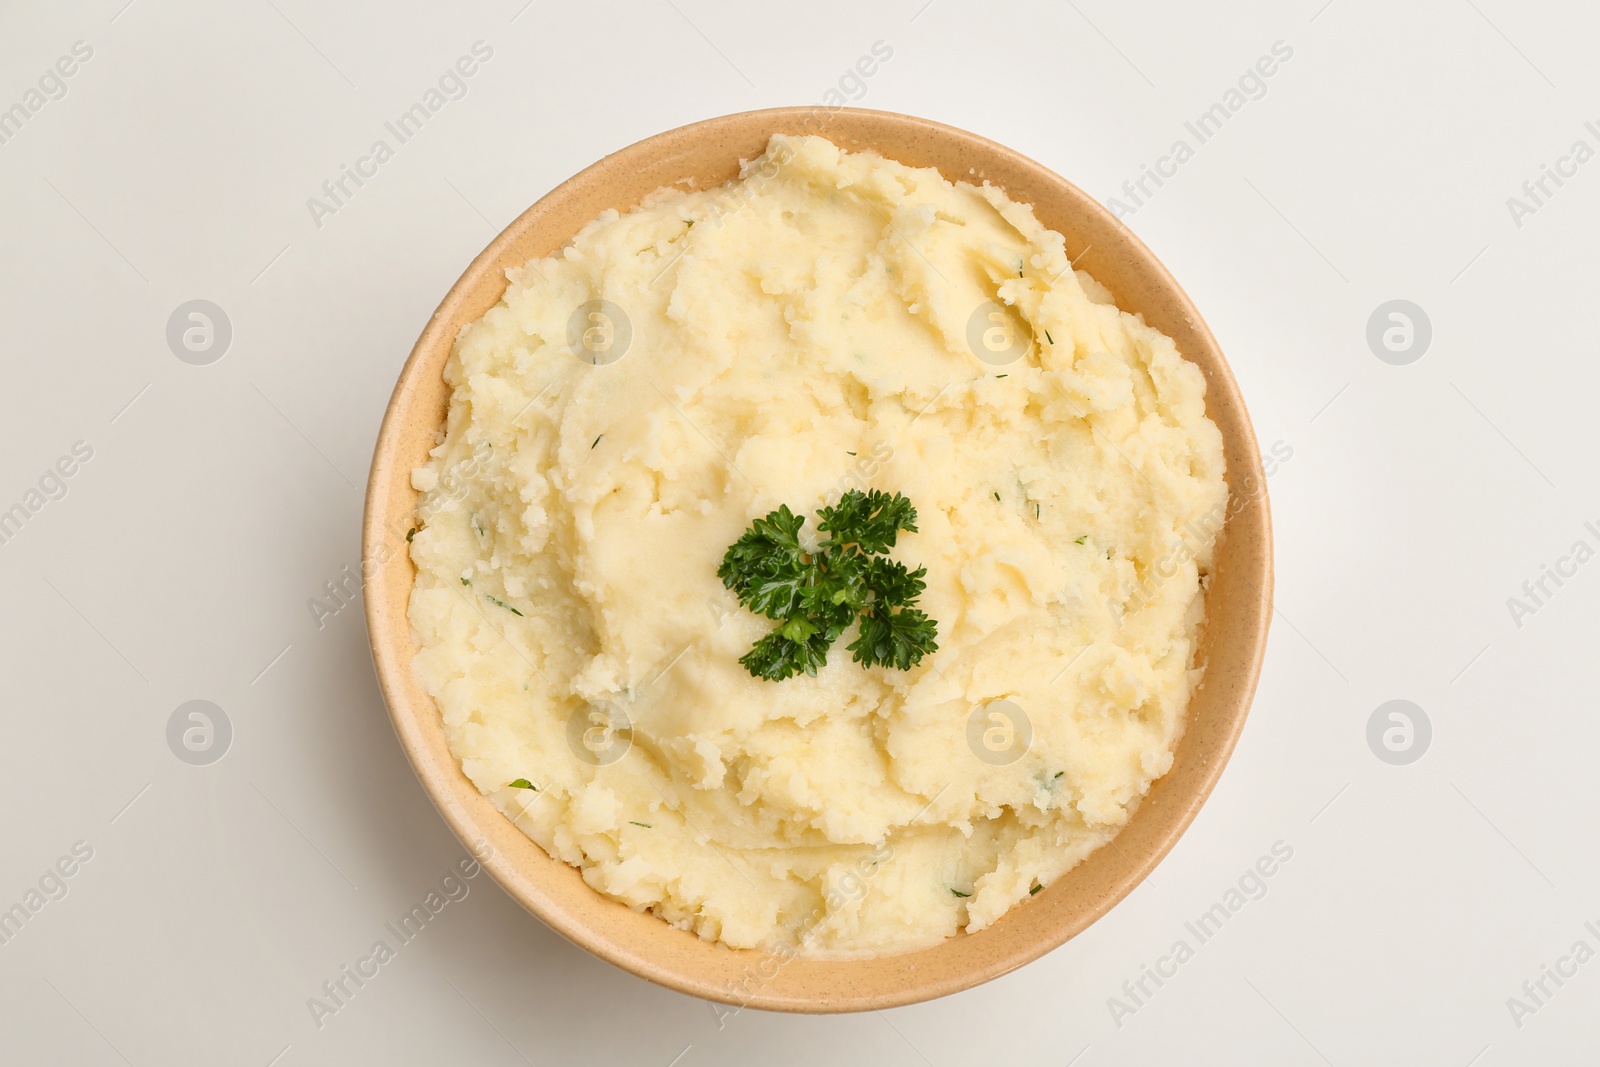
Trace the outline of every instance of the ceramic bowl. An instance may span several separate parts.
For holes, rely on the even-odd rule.
[[[444,819],[504,890],[552,929],[595,955],[648,980],[701,998],[763,1009],[814,1013],[882,1009],[950,994],[998,977],[1061,945],[1106,913],[1146,877],[1184,832],[1215,785],[1243,727],[1258,677],[1271,616],[1272,576],[1270,521],[1261,456],[1240,392],[1217,343],[1184,291],[1151,252],[1093,198],[1040,164],[982,137],[924,119],[854,109],[782,108],[720,117],[656,135],[608,156],[555,188],[517,218],[474,259],[434,312],[401,372],[379,433],[368,486],[363,534],[366,616],[378,679],[402,747]],[[439,711],[409,670],[417,648],[405,615],[414,573],[404,542],[417,501],[408,474],[424,461],[444,418],[448,393],[441,373],[459,329],[494,306],[506,288],[504,270],[552,253],[605,209],[627,210],[661,186],[709,188],[737,177],[740,160],[757,157],[774,133],[818,133],[849,150],[871,150],[911,166],[938,168],[948,179],[995,183],[1065,237],[1069,253],[1113,294],[1118,305],[1167,333],[1207,377],[1207,410],[1223,436],[1232,503],[1215,555],[1198,658],[1206,667],[1171,769],[1156,782],[1114,842],[985,929],[910,953],[851,960],[794,958],[723,947],[601,896],[584,883],[575,868],[553,859],[512,825],[466,778],[448,748]]]

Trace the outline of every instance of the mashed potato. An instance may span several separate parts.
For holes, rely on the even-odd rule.
[[[1071,268],[1062,238],[1004,195],[813,138],[776,138],[738,182],[714,191],[662,191],[628,214],[605,213],[556,255],[512,271],[503,301],[460,333],[445,373],[453,395],[431,462],[412,473],[423,500],[411,552],[418,572],[408,614],[421,643],[413,670],[440,707],[451,747],[471,781],[531,838],[605,895],[731,946],[858,954],[900,951],[987,926],[1111,839],[1171,760],[1199,669],[1194,658],[1212,542],[1226,498],[1221,435],[1205,413],[1203,376],[1164,335],[1116,307],[1095,280]],[[723,552],[755,518],[788,503],[815,537],[815,508],[858,486],[906,494],[919,511],[919,532],[902,535],[893,556],[929,572],[921,606],[937,621],[939,649],[908,672],[854,664],[841,639],[817,677],[756,680],[737,660],[774,624],[743,609],[715,577]]]

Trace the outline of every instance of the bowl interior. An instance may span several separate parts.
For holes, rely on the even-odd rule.
[[[1272,580],[1270,522],[1259,450],[1235,381],[1214,339],[1183,291],[1145,246],[1088,195],[1035,162],[980,137],[926,120],[863,109],[787,108],[726,116],[660,134],[613,154],[564,183],[520,216],[474,260],[435,312],[402,371],[380,431],[369,482],[363,537],[366,610],[377,675],[397,733],[420,779],[453,830],[506,891],[557,932],[590,951],[652,981],[708,999],[765,1009],[812,1012],[878,1009],[942,996],[999,976],[1058,946],[1108,911],[1149,873],[1188,826],[1221,773],[1244,722],[1258,677],[1270,617]],[[1117,304],[1167,333],[1207,377],[1207,410],[1223,435],[1233,509],[1219,539],[1198,658],[1207,667],[1169,774],[1158,780],[1115,841],[987,929],[911,953],[859,960],[789,958],[713,944],[600,896],[570,866],[552,859],[501,815],[462,774],[447,746],[437,708],[409,670],[416,649],[405,615],[414,572],[405,548],[416,500],[409,471],[425,461],[449,399],[441,373],[458,330],[496,304],[505,289],[504,269],[550,254],[605,209],[626,210],[662,186],[712,187],[737,176],[740,160],[754,158],[779,133],[819,133],[847,150],[870,150],[912,166],[935,166],[950,180],[991,181],[1065,236],[1069,253],[1114,294]]]

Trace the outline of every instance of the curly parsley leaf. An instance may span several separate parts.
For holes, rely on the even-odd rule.
[[[826,535],[814,552],[799,542],[804,520],[783,506],[756,521],[726,552],[717,574],[745,607],[782,624],[758,641],[740,661],[756,677],[777,681],[802,673],[815,677],[833,643],[855,623],[859,635],[848,647],[857,663],[909,669],[936,648],[936,623],[913,605],[925,588],[926,567],[910,568],[885,556],[901,531],[916,532],[916,510],[902,494],[852,490],[818,512],[818,530]]]
[[[814,565],[799,543],[798,534],[804,523],[803,517],[794,515],[785,504],[755,522],[727,551],[717,573],[725,586],[737,595],[741,603],[751,610],[774,619],[784,618],[798,607],[802,588],[811,582]]]
[[[909,570],[905,564],[883,557],[874,557],[867,563],[865,583],[873,601],[893,606],[913,604],[925,589],[926,567],[919,567],[914,571]]]
[[[887,665],[902,670],[909,670],[927,653],[936,649],[937,628],[935,622],[919,609],[905,606],[894,611],[880,604],[861,616],[857,639],[847,647],[853,654],[853,659],[864,666]]]
[[[892,495],[876,490],[863,491],[853,490],[843,495],[837,505],[820,509],[818,529],[829,534],[822,547],[855,545],[864,553],[881,553],[893,548],[899,531],[916,532],[916,511],[909,499],[898,493]]]
[[[829,644],[821,630],[800,641],[784,634],[787,624],[783,627],[761,638],[740,661],[754,676],[773,681],[780,681],[799,673],[815,676],[819,667],[825,663]]]

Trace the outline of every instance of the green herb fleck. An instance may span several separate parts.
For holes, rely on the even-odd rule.
[[[414,526],[413,528],[409,529],[405,539],[408,543],[412,542],[415,535],[418,531]]]
[[[1053,339],[1050,334],[1047,328],[1045,331],[1048,342],[1052,345],[1054,344]]]
[[[519,617],[523,617],[523,613],[508,604],[489,594],[484,594],[485,598],[496,605],[511,612]]]
[[[461,577],[460,579],[462,586],[469,586],[472,584],[470,580],[465,577]]]
[[[653,824],[630,820],[631,825],[639,826],[645,828],[653,828]]]
[[[598,436],[591,445],[591,450],[593,450],[603,438],[604,434],[603,433]]]
[[[997,379],[1004,378],[1008,377],[1008,374],[1000,374],[995,376]]]
[[[858,454],[854,451],[847,451],[847,455],[854,457]]]
[[[691,228],[695,224],[695,220],[690,219],[685,221],[686,227]]]
[[[950,892],[955,896],[959,898],[967,898],[971,896],[971,894],[966,892],[962,892],[953,888],[950,888]]]
[[[1065,772],[1063,769],[1063,771],[1059,771],[1053,776],[1053,780],[1055,779],[1059,779],[1064,776]]]
[[[802,672],[814,677],[833,643],[855,622],[858,626],[857,638],[846,647],[863,667],[882,665],[908,670],[936,648],[937,623],[914,605],[925,587],[926,568],[911,569],[886,557],[901,531],[916,532],[916,510],[904,495],[851,489],[835,505],[819,509],[817,528],[824,537],[814,552],[803,547],[798,537],[805,521],[784,505],[755,521],[727,551],[716,573],[745,608],[781,623],[739,660],[753,676],[777,682]]]
[[[534,785],[526,778],[518,778],[507,784],[509,788],[529,789],[538,792],[538,787]]]
[[[993,493],[994,500],[998,502],[1001,500],[1000,495],[997,491]]]
[[[1036,894],[1042,890],[1043,888],[1042,884],[1035,883],[1029,891],[1029,896]]]
[[[1020,279],[1024,276],[1023,271],[1023,262],[1019,262],[1018,275]]]
[[[1082,545],[1086,543],[1087,535],[1083,535],[1073,541],[1075,544]]]
[[[1041,507],[1040,502],[1035,502],[1035,506],[1036,520],[1040,519]]]

